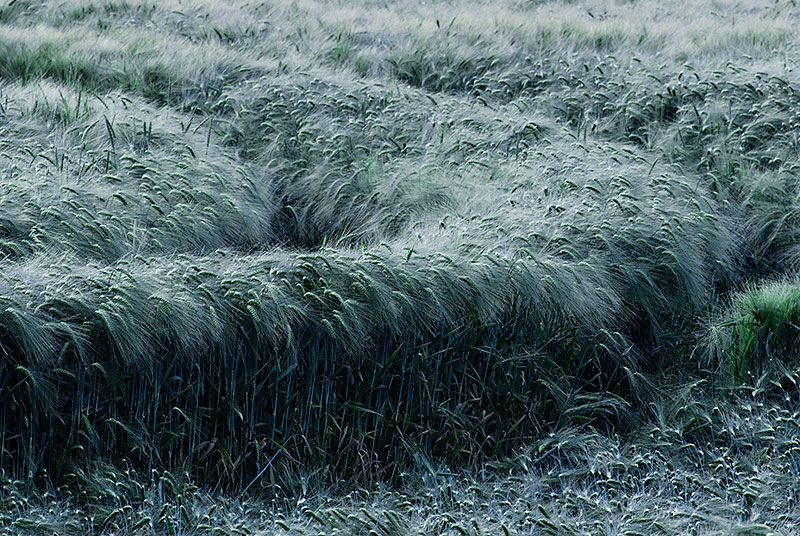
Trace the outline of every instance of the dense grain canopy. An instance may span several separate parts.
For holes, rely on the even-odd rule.
[[[269,471],[259,485],[279,485],[303,471],[325,481],[346,473],[358,480],[398,477],[425,453],[438,462],[475,468],[567,423],[627,430],[653,411],[651,382],[657,374],[715,368],[736,379],[775,356],[766,336],[795,349],[798,284],[792,279],[761,289],[760,279],[792,272],[798,260],[800,94],[797,75],[797,8],[786,2],[759,2],[752,8],[715,2],[474,2],[445,5],[411,2],[67,1],[16,1],[0,7],[0,465],[12,477],[70,479],[77,465],[100,459],[134,467],[181,467],[201,482],[232,490],[244,488],[260,470]],[[727,312],[728,292],[744,289]]]

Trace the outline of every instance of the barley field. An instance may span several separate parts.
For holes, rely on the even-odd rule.
[[[800,533],[800,9],[793,0],[269,0],[1,0],[0,5],[0,534],[153,536],[158,535],[791,535]]]

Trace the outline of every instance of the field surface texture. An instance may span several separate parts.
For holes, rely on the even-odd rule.
[[[0,534],[131,535],[279,534],[284,535],[790,535],[800,533],[800,11],[794,0],[578,0],[572,1],[184,0],[0,0]]]

